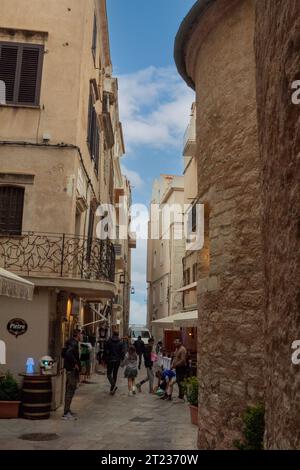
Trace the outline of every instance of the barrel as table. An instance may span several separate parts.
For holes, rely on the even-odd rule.
[[[52,400],[52,385],[51,376],[43,375],[25,375],[23,380],[22,399],[22,414],[25,419],[37,420],[46,419],[50,417],[51,404]]]

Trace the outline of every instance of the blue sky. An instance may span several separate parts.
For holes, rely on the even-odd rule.
[[[122,159],[122,169],[131,181],[133,188],[133,203],[150,204],[152,181],[162,173],[182,174],[182,142],[184,131],[188,123],[190,109],[194,96],[178,74],[174,65],[173,50],[175,36],[181,22],[196,0],[107,0],[111,52],[114,74],[119,80],[120,119],[123,125],[126,150],[126,154]],[[138,241],[138,249],[133,251],[132,284],[135,288],[135,293],[131,298],[131,323],[145,324],[146,318],[146,241]]]

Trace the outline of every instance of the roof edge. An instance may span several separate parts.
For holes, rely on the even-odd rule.
[[[176,35],[174,47],[174,58],[175,62],[178,72],[188,85],[195,91],[195,84],[192,78],[188,74],[186,67],[185,53],[186,47],[186,43],[193,31],[200,18],[205,12],[210,5],[217,0],[197,0],[197,1],[183,20]]]

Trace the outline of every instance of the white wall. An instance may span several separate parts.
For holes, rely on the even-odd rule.
[[[6,365],[1,365],[1,371],[10,370],[18,379],[18,374],[25,371],[25,365],[27,357],[33,357],[37,365],[40,357],[48,353],[49,308],[48,293],[47,289],[40,289],[35,294],[32,302],[4,297],[0,295],[0,340],[4,341],[6,345]],[[28,323],[28,331],[23,335],[17,338],[7,332],[7,323],[14,318],[22,318]]]

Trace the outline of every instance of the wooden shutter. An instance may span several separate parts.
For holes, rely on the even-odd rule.
[[[92,92],[90,92],[89,102],[88,115],[88,130],[87,141],[90,154],[91,158],[94,162],[95,166],[95,170],[98,174],[99,164],[100,142],[100,135],[97,118],[97,114],[94,107],[93,100]]]
[[[19,235],[22,233],[22,221],[23,217],[24,195],[24,188],[15,187],[11,186],[0,186],[0,233],[3,233]]]
[[[92,149],[92,125],[93,107],[93,103],[92,96],[91,92],[89,98],[88,117],[88,125],[87,140],[90,153],[91,153]]]
[[[26,104],[37,104],[38,102],[37,91],[38,93],[38,86],[40,78],[39,74],[40,56],[41,50],[37,47],[28,47],[24,46],[23,51],[21,65],[20,75],[18,91],[18,102]]]
[[[16,75],[17,64],[18,54],[18,46],[10,45],[0,45],[0,80],[4,81],[6,88],[6,103],[12,103],[14,96],[14,91]]]
[[[94,155],[93,157],[95,166],[95,170],[97,173],[98,175],[99,165],[99,161],[100,143],[100,135],[98,127],[96,113],[95,114],[96,125],[95,134],[95,140]]]
[[[43,56],[44,46],[32,44],[8,43],[0,42],[0,80],[4,81],[6,85],[6,102],[10,104],[23,105],[38,105],[39,101],[42,70]]]
[[[92,47],[92,51],[94,59],[94,60],[96,59],[97,41],[97,19],[95,14],[94,18],[93,31]]]

